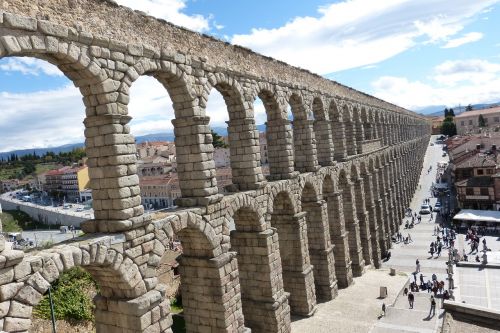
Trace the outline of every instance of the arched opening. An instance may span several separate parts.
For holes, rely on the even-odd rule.
[[[379,110],[375,110],[374,113],[374,126],[376,126],[376,139],[378,139],[380,143],[381,146],[384,146],[384,139],[383,126],[381,118],[381,113]]]
[[[211,90],[206,106],[205,113],[211,120],[211,130],[213,141],[215,169],[219,193],[234,192],[240,190],[258,189],[264,180],[260,164],[260,158],[259,135],[256,127],[253,108],[246,107],[241,88],[237,82],[220,80]]]
[[[178,239],[178,244],[182,253],[178,260],[178,268],[181,282],[180,295],[177,299],[182,307],[182,320],[175,314],[173,332],[183,332],[177,329],[185,325],[185,332],[205,332],[210,329],[218,331],[238,331],[243,329],[244,323],[240,293],[240,286],[238,268],[235,254],[231,252],[223,252],[220,243],[220,238],[211,226],[201,216],[191,213],[181,213],[177,215],[171,215],[158,221],[155,225],[155,233],[164,248],[159,248],[155,242],[154,252],[165,255],[173,240]],[[162,314],[162,319],[169,321],[167,317],[171,311],[167,308]]]
[[[295,169],[300,172],[309,172],[316,171],[318,167],[316,144],[315,134],[313,128],[313,124],[314,122],[312,113],[308,113],[305,107],[302,97],[295,93],[292,93],[289,99],[289,105],[287,109],[287,118],[292,120],[293,130],[294,164]]]
[[[334,268],[332,264],[333,262],[333,256],[329,228],[326,202],[319,199],[315,189],[310,183],[306,183],[302,192],[302,211],[306,213],[306,219],[308,242],[309,248],[308,248],[310,260],[314,270],[314,279],[317,301],[328,301],[334,298],[337,292],[337,288]]]
[[[335,100],[331,100],[329,108],[329,115],[331,122],[333,143],[334,147],[334,157],[335,161],[343,161],[347,156],[347,146],[344,119],[342,112],[342,108],[340,108]]]
[[[346,147],[347,155],[350,156],[356,155],[358,152],[358,147],[356,133],[357,133],[356,128],[356,122],[355,118],[353,114],[353,110],[346,104],[342,105],[343,113],[343,117],[345,129]]]
[[[316,301],[313,272],[308,251],[308,243],[305,216],[305,213],[296,213],[296,209],[292,202],[288,193],[281,191],[274,197],[273,210],[271,216],[271,226],[277,229],[278,233],[279,245],[283,275],[284,290],[290,293],[290,306],[292,313],[307,316],[311,315],[316,305]]]
[[[385,193],[385,187],[383,177],[383,167],[380,156],[376,156],[375,161],[374,180],[374,189],[377,190],[373,193],[378,193],[378,205],[376,205],[377,219],[379,222],[379,243],[381,250],[381,256],[385,257],[389,248],[387,240],[390,239],[390,231],[387,227],[387,214],[386,203],[387,199]]]
[[[85,108],[86,98],[82,104],[82,93],[75,86],[73,71],[77,71],[78,63],[72,69],[67,65],[61,65],[55,57],[47,54],[34,54],[27,53],[0,59],[0,108],[3,120],[0,124],[0,179],[3,185],[0,191],[7,192],[17,191],[17,198],[35,205],[40,212],[30,212],[31,217],[36,223],[38,228],[54,228],[54,225],[70,225],[79,228],[79,222],[93,217],[92,204],[88,169],[86,163],[84,128]],[[47,213],[47,209],[60,210],[68,214],[73,213],[79,216],[78,221],[68,222],[69,218],[59,218]],[[35,243],[40,243],[40,239],[35,239]],[[34,238],[29,232],[27,237]],[[25,207],[21,211],[28,211]],[[80,68],[81,74],[85,71]]]
[[[268,168],[264,167],[264,172],[270,180],[286,179],[290,178],[294,175],[293,148],[293,136],[290,121],[287,119],[286,114],[280,107],[274,94],[270,89],[262,89],[258,92],[258,96],[264,106],[267,116],[267,120],[265,124],[265,136],[261,132],[259,135],[261,153],[264,149],[264,155],[265,159],[268,163]]]
[[[174,130],[171,120],[175,118],[171,98],[163,83],[154,77],[145,75],[138,78],[130,88],[130,101],[128,105],[129,113],[133,118],[130,124],[131,134],[135,137],[137,162],[136,166],[139,179],[139,184],[141,196],[141,202],[145,209],[149,213],[156,211],[174,208],[176,199],[181,197],[177,167],[176,150]]]
[[[353,127],[355,132],[354,136],[356,143],[356,150],[357,154],[361,154],[363,152],[362,147],[363,149],[363,142],[365,139],[364,126],[363,122],[361,118],[360,110],[359,106],[354,106],[353,109],[353,119],[354,125]]]
[[[326,176],[323,181],[323,188],[322,190],[324,199],[327,203],[327,212],[331,241],[334,246],[334,250],[335,272],[339,288],[347,288],[352,283],[353,279],[349,250],[348,239],[347,237],[348,233],[345,228],[342,203],[342,198],[340,192],[336,191],[333,180],[330,176]]]
[[[254,332],[278,331],[284,327],[289,327],[290,322],[288,301],[283,288],[282,271],[281,265],[275,265],[281,262],[278,239],[274,230],[267,228],[263,218],[252,207],[246,206],[237,209],[232,218],[237,229],[231,232],[231,250],[236,252],[237,256],[241,289],[242,307],[245,320],[245,326],[250,328]],[[269,304],[276,304],[270,308]]]
[[[147,297],[155,291],[148,291],[141,273],[137,265],[123,253],[98,242],[85,245],[81,247],[74,245],[60,246],[49,251],[43,251],[24,257],[24,263],[18,264],[17,269],[37,262],[37,272],[32,272],[25,276],[19,277],[6,302],[10,302],[10,312],[4,317],[3,327],[4,331],[13,331],[28,330],[31,323],[32,310],[35,306],[35,313],[48,315],[46,296],[50,285],[59,285],[58,289],[52,291],[56,297],[61,292],[60,288],[67,288],[67,303],[56,303],[57,313],[66,318],[72,318],[69,323],[84,319],[90,320],[88,312],[93,311],[95,315],[95,328],[97,332],[107,332],[114,328],[125,329],[130,326],[139,327],[145,330],[151,325],[158,324],[159,318],[148,322],[141,322],[140,317],[147,312],[158,311],[168,305],[159,300],[153,304],[143,307],[143,312],[139,315],[135,312],[128,312],[126,308],[121,307],[130,301],[142,297]],[[94,298],[95,309],[89,309],[88,291],[83,291],[75,288],[89,286],[74,280],[84,278],[89,279],[88,275],[82,275],[77,268],[83,268],[91,274],[98,287],[98,293]],[[127,321],[119,320],[123,315],[127,316]],[[41,327],[50,327],[47,319],[46,325]],[[86,327],[94,326],[87,322]],[[25,267],[23,275],[27,273]],[[62,278],[62,282],[57,281]],[[40,307],[36,307],[41,302]]]
[[[262,174],[266,177],[270,174],[269,161],[269,152],[267,140],[266,126],[267,116],[267,110],[261,98],[258,95],[253,105],[254,109],[254,113],[256,126],[258,133],[258,140],[260,156],[260,162]]]
[[[352,265],[353,276],[361,276],[364,270],[364,261],[362,255],[362,247],[360,237],[360,229],[359,222],[356,215],[356,209],[353,192],[353,187],[345,171],[341,170],[339,174],[339,188],[342,194],[343,210],[345,226],[348,231],[348,238],[350,258],[352,262],[351,267]]]
[[[356,165],[351,165],[351,180],[353,184],[353,190],[356,210],[356,214],[359,225],[359,229],[362,251],[362,255],[365,265],[371,265],[372,261],[372,253],[371,236],[369,222],[369,215],[367,211],[368,195],[368,189],[362,176],[360,176]],[[364,168],[364,162],[361,167]]]
[[[365,141],[374,139],[374,136],[372,131],[373,129],[373,125],[369,118],[369,114],[367,111],[366,107],[362,106],[364,107],[361,107],[361,120],[363,132],[364,133],[363,138]]]
[[[373,160],[369,159],[367,168],[365,162],[361,163],[360,172],[361,176],[363,180],[365,197],[365,204],[367,212],[368,218],[368,226],[370,234],[371,250],[372,256],[370,261],[372,262],[375,268],[379,268],[381,264],[381,258],[379,242],[379,230],[377,216],[375,209],[375,194],[373,184]],[[370,262],[365,259],[365,262]]]
[[[334,159],[334,148],[332,136],[332,132],[331,123],[328,119],[322,99],[317,97],[313,99],[312,109],[314,118],[314,126],[313,126],[316,142],[317,147],[318,161],[319,165],[324,166],[328,166],[333,165]]]

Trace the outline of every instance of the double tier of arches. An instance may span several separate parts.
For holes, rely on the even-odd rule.
[[[188,332],[216,331],[243,332],[248,328],[258,331],[288,332],[290,325],[290,314],[311,315],[317,302],[334,299],[338,287],[346,287],[371,264],[377,267],[390,246],[390,237],[398,228],[398,221],[415,186],[420,166],[413,157],[423,155],[429,133],[429,124],[416,115],[394,109],[373,98],[373,104],[355,101],[328,91],[311,91],[294,83],[281,83],[222,70],[218,72],[201,61],[187,62],[185,57],[167,57],[146,47],[134,48],[101,40],[50,22],[0,13],[0,57],[27,56],[45,60],[57,66],[80,90],[85,108],[85,140],[95,218],[82,226],[87,233],[124,233],[121,260],[127,265],[121,266],[109,247],[99,256],[88,249],[70,250],[94,256],[86,266],[102,287],[103,293],[97,303],[97,331],[102,332],[131,328],[138,332],[156,326],[162,331],[168,331],[171,323],[162,287],[158,284],[155,271],[168,240],[175,234],[182,241],[184,252],[181,262],[182,290]],[[173,103],[177,169],[182,197],[177,204],[198,208],[179,212],[168,220],[153,223],[142,207],[136,164],[134,137],[130,133],[128,110],[130,88],[141,75],[153,76],[164,86]],[[218,90],[225,100],[229,117],[228,130],[234,188],[246,194],[218,195],[209,122],[204,110],[212,88]],[[260,162],[259,138],[254,113],[254,102],[259,97],[265,106],[270,175],[265,179]],[[31,269],[32,274],[11,297],[32,307],[35,303],[22,296],[34,290],[41,295],[49,286],[38,284],[39,274],[50,284],[54,264],[40,270]],[[142,297],[155,298],[147,307],[136,309]],[[234,220],[235,229],[231,232],[225,220]],[[289,105],[293,116],[292,122],[285,111]],[[141,321],[146,314],[158,320]],[[63,251],[55,250],[56,255],[63,259]]]

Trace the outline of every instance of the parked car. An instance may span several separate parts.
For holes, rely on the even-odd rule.
[[[429,214],[431,213],[430,206],[426,204],[422,204],[420,210],[420,214]]]
[[[433,209],[433,212],[440,212],[441,210],[441,206],[436,205]]]

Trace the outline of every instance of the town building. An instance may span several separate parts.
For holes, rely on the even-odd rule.
[[[432,130],[432,135],[436,135],[441,134],[441,127],[444,120],[444,116],[433,116],[435,117],[430,117],[432,123],[431,132]]]
[[[4,180],[0,181],[0,192],[3,193],[9,192],[15,190],[19,188],[20,186],[19,180],[15,179],[7,179],[9,180]]]
[[[488,210],[497,210],[497,202],[500,202],[500,174],[497,180],[497,170],[500,159],[497,149],[497,144],[500,144],[500,137],[487,137],[476,135],[475,136],[459,137],[449,140],[449,148],[451,179],[455,185],[459,209]]]
[[[175,143],[166,141],[155,141],[151,142],[145,142],[137,144],[136,147],[138,159],[143,159],[147,157],[158,156],[162,156],[168,159],[171,159],[175,157]]]
[[[484,118],[485,128],[492,130],[500,129],[500,106],[490,108],[468,111],[462,113],[454,117],[454,121],[457,129],[457,134],[460,135],[476,133],[480,130],[479,122],[479,118],[480,114]]]
[[[148,176],[142,177],[141,176],[139,186],[140,184],[142,203],[146,209],[161,209],[173,207],[175,204],[175,199],[181,197],[180,189],[178,181],[177,174],[173,173],[168,175]]]
[[[230,152],[229,148],[215,148],[214,151],[214,156],[213,156],[216,168],[226,167],[230,167]]]
[[[267,141],[266,132],[260,132],[259,135],[260,155],[261,164],[262,166],[270,164],[269,163],[268,156]]]
[[[137,172],[139,177],[146,176],[159,176],[164,175],[170,172],[172,168],[172,160],[175,160],[175,158],[171,159],[171,158],[155,155],[153,156],[147,156],[137,161]]]
[[[80,192],[84,191],[89,185],[89,177],[88,168],[85,164],[84,166],[69,167],[65,167],[47,172],[45,178],[44,191],[51,193],[56,193],[65,196],[66,200],[71,201],[80,199]]]

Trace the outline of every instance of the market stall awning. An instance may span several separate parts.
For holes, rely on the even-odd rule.
[[[489,222],[500,223],[500,211],[481,210],[477,210],[463,209],[457,214],[452,218],[455,220],[485,222]]]

